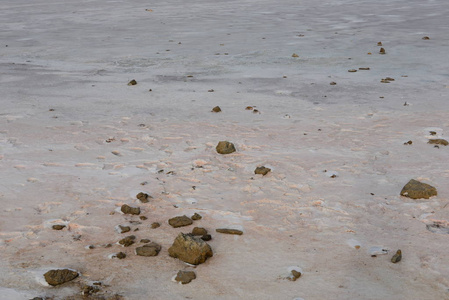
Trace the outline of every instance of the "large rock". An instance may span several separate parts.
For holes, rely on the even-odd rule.
[[[44,277],[47,283],[53,286],[59,285],[72,280],[78,277],[79,273],[75,271],[67,269],[58,269],[54,270],[51,270],[45,273]]]
[[[136,250],[136,254],[140,256],[157,256],[161,249],[161,247],[159,244],[152,242],[150,243],[145,245],[141,247],[137,247]]]
[[[179,216],[169,219],[168,223],[173,227],[176,228],[190,225],[194,222],[190,218],[184,215],[183,216]]]
[[[401,191],[400,195],[414,199],[422,199],[420,198],[428,199],[433,196],[437,196],[437,191],[435,187],[432,186],[418,181],[413,179],[411,179],[403,188]]]
[[[220,154],[228,154],[232,153],[236,151],[234,144],[231,143],[227,141],[220,141],[216,147],[216,151]]]
[[[174,241],[173,245],[168,249],[169,255],[172,257],[177,258],[185,262],[195,265],[197,265],[205,262],[208,257],[212,257],[213,253],[211,247],[205,242],[199,238],[194,236],[190,234],[186,234],[180,233]]]

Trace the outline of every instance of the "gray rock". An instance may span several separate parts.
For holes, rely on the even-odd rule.
[[[196,279],[196,275],[195,272],[191,271],[179,271],[176,276],[175,280],[182,283],[183,284],[187,284],[191,282],[192,280]]]
[[[228,154],[232,153],[236,151],[234,144],[231,143],[227,141],[220,141],[216,147],[216,151],[220,154]]]
[[[54,270],[51,270],[45,273],[44,277],[47,283],[53,286],[59,285],[73,280],[79,276],[79,273],[75,271],[67,269],[58,269]]]
[[[125,204],[121,206],[121,211],[125,214],[139,215],[140,213],[140,208],[138,207],[131,207],[126,204]]]
[[[418,181],[413,179],[411,179],[403,188],[400,193],[400,195],[414,199],[422,199],[420,198],[428,199],[433,196],[437,196],[437,191],[435,187],[432,186]]]
[[[193,224],[193,220],[188,217],[184,215],[183,216],[179,216],[169,219],[168,223],[173,227],[176,228],[186,226]]]
[[[211,247],[205,242],[199,238],[195,237],[190,234],[186,234],[180,233],[174,241],[173,245],[168,249],[169,255],[172,257],[177,258],[183,261],[191,264],[196,265],[203,263],[207,260],[208,257],[212,257],[213,253]]]
[[[263,166],[259,167],[257,167],[254,172],[256,174],[260,174],[264,176],[270,172],[272,170],[269,168],[267,168]]]
[[[153,256],[157,256],[161,249],[161,247],[159,244],[152,242],[150,243],[145,245],[141,247],[137,247],[136,250],[136,254],[140,256],[144,256],[148,257]]]
[[[216,229],[216,232],[227,234],[240,235],[244,234],[243,233],[242,231],[235,229],[219,228],[221,229]]]

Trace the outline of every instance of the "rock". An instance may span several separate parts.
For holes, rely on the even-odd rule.
[[[143,243],[149,243],[152,241],[149,239],[141,239],[140,242]]]
[[[176,228],[186,226],[193,224],[193,220],[188,217],[184,215],[183,216],[179,216],[169,219],[168,223],[173,227]]]
[[[257,167],[254,172],[256,174],[260,174],[264,176],[270,172],[272,170],[269,168],[267,168],[263,166],[259,167]]]
[[[195,237],[190,234],[186,234],[180,233],[174,241],[172,245],[168,250],[170,256],[181,260],[190,264],[197,265],[205,262],[208,257],[212,257],[213,253],[211,247],[205,242],[199,238]]]
[[[141,192],[137,194],[136,197],[138,199],[143,203],[148,203],[150,198],[151,200],[153,197],[145,193]]]
[[[380,49],[379,53],[382,54],[386,54],[386,52],[384,48],[380,48]]]
[[[447,140],[443,139],[430,139],[428,142],[428,144],[434,144],[447,146],[449,144]]]
[[[120,233],[125,233],[130,231],[132,229],[128,226],[126,226],[118,225],[117,230]]]
[[[131,207],[126,204],[125,204],[121,206],[121,211],[125,214],[139,215],[140,213],[140,208],[138,207]]]
[[[212,111],[213,112],[217,113],[220,112],[221,112],[221,108],[218,106],[217,106],[213,108]]]
[[[330,85],[336,85],[338,83],[334,82],[330,82]]]
[[[179,271],[176,276],[175,280],[182,283],[183,284],[187,284],[191,282],[192,280],[196,279],[196,275],[195,272],[191,271]]]
[[[195,214],[190,218],[193,220],[198,220],[202,219],[202,216],[197,213],[193,213]]]
[[[216,229],[216,232],[227,234],[240,235],[244,234],[243,233],[242,231],[236,229],[232,229],[220,228],[221,229]]]
[[[123,247],[128,247],[135,243],[135,241],[136,237],[133,235],[129,236],[128,236],[124,238],[119,241],[119,244],[125,246]]]
[[[291,273],[291,275],[286,278],[291,281],[295,281],[302,275],[301,272],[294,270],[292,270]]]
[[[161,226],[161,224],[157,222],[154,222],[151,224],[151,228],[154,229],[155,229]]]
[[[128,86],[130,86],[137,85],[137,81],[135,79],[131,80],[128,84]]]
[[[423,40],[429,40],[431,39],[427,36],[422,37]]]
[[[47,283],[53,286],[59,285],[64,283],[67,282],[71,281],[79,276],[79,273],[75,271],[67,269],[59,269],[55,270],[51,270],[45,273],[44,277]]]
[[[418,181],[413,179],[411,179],[403,188],[400,193],[400,195],[414,199],[422,199],[420,198],[428,199],[433,196],[437,196],[437,192],[436,188],[432,186]]]
[[[140,218],[139,216],[140,220],[145,220],[149,219],[145,216],[140,216]]]
[[[204,235],[200,238],[204,241],[210,241],[212,238],[213,237],[209,234],[205,234],[207,235]]]
[[[234,144],[231,143],[227,141],[220,141],[216,147],[216,151],[220,154],[228,154],[232,153],[236,151]]]
[[[247,110],[252,110],[255,108],[251,106],[248,106],[244,109]]]
[[[117,259],[122,259],[126,258],[126,254],[124,252],[120,252],[115,255],[115,257],[119,258]]]
[[[348,72],[357,72],[357,70],[355,69],[352,69],[348,70]]]
[[[152,242],[150,243],[145,245],[141,247],[137,247],[136,250],[136,254],[140,256],[147,256],[145,257],[153,256],[157,256],[161,249],[161,247],[159,244]]]
[[[203,228],[199,227],[195,227],[192,231],[192,235],[197,236],[202,236],[207,234],[207,230]]]
[[[382,46],[382,42],[378,42],[377,45],[378,46]]]
[[[293,52],[292,57],[296,58],[300,56],[295,53],[294,54]]]
[[[368,67],[359,67],[359,70],[370,70],[370,68]]]
[[[81,289],[81,294],[87,296],[91,295],[100,291],[100,289],[96,286],[83,285]]]
[[[404,145],[412,145],[413,142],[410,140],[406,142],[405,141]]]
[[[65,225],[53,225],[52,228],[54,230],[61,230],[67,226]]]
[[[402,254],[401,250],[397,250],[396,254],[391,258],[391,262],[394,263],[400,262],[402,258]]]

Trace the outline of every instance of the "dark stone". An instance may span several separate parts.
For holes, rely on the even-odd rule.
[[[183,284],[187,284],[191,282],[192,280],[196,279],[196,275],[195,272],[191,271],[179,271],[176,276],[175,280],[182,283]]]
[[[140,220],[145,220],[149,219],[145,216],[140,216],[140,218],[139,216]]]
[[[195,227],[192,231],[192,235],[197,236],[202,236],[207,234],[207,230],[203,228],[199,227]]]
[[[257,167],[254,172],[256,174],[260,174],[264,176],[270,172],[272,170],[269,168],[267,168],[263,166],[259,167]]]
[[[289,280],[294,281],[295,281],[302,275],[301,272],[294,270],[293,271],[292,269],[291,274],[288,278]]]
[[[53,224],[52,229],[57,230],[61,230],[67,226],[65,225],[54,225]]]
[[[220,228],[221,229],[216,229],[216,232],[228,234],[238,235],[242,235],[244,233],[241,231],[236,229],[232,229]]]
[[[128,226],[126,226],[118,225],[118,229],[119,233],[125,233],[130,231],[132,229]]]
[[[394,263],[400,262],[402,258],[402,254],[401,250],[397,250],[396,254],[391,258],[391,262]]]
[[[126,258],[126,254],[124,252],[120,252],[115,255],[115,257],[119,258],[117,259],[122,259]]]
[[[79,276],[78,272],[67,269],[58,269],[56,270],[51,270],[45,273],[44,277],[47,283],[53,286],[59,285],[64,283],[67,282],[71,281]]]
[[[136,197],[138,199],[143,203],[148,203],[150,198],[151,200],[153,197],[145,193],[141,192],[137,194]]]
[[[154,229],[155,229],[161,226],[161,224],[157,222],[154,222],[151,224],[151,228]]]
[[[183,261],[191,264],[196,265],[203,263],[207,260],[208,257],[212,257],[213,253],[211,247],[205,242],[199,238],[195,237],[190,234],[186,234],[180,233],[174,241],[173,245],[168,249],[169,255],[172,257],[177,258]]]
[[[184,215],[183,216],[179,216],[169,219],[168,223],[173,227],[176,228],[186,226],[193,224],[193,220],[188,217]]]
[[[100,291],[99,287],[86,285],[82,287],[81,290],[82,295],[91,295]]]
[[[149,239],[141,239],[141,241],[139,242],[144,243],[148,243],[152,241]]]
[[[216,147],[216,151],[220,154],[228,154],[232,153],[236,151],[234,144],[231,143],[227,141],[220,141]]]
[[[135,241],[136,237],[133,235],[126,237],[120,240],[119,243],[120,244],[124,246],[124,247],[128,247],[135,243]]]
[[[220,112],[221,112],[221,108],[218,106],[217,106],[213,108],[212,111],[213,112],[217,113]]]
[[[202,219],[202,216],[197,213],[196,213],[190,218],[193,220],[198,220]]]
[[[418,181],[413,179],[411,179],[403,188],[400,193],[400,195],[414,199],[422,199],[420,198],[428,199],[433,196],[437,196],[437,192],[436,188],[432,186]]]
[[[428,144],[434,144],[447,146],[449,144],[447,140],[443,139],[430,139],[428,142]]]
[[[132,86],[137,84],[137,81],[135,79],[131,80],[128,84],[128,86]]]
[[[200,238],[204,241],[210,241],[212,238],[213,237],[209,234],[205,234],[207,235],[204,235]]]
[[[121,211],[125,214],[139,215],[140,213],[140,208],[138,207],[131,207],[126,204],[125,204],[121,206]]]
[[[136,248],[136,254],[140,256],[144,256],[148,257],[153,256],[157,256],[161,249],[161,247],[159,244],[152,242],[143,246],[139,247]]]
[[[386,54],[386,52],[384,48],[380,48],[380,49],[379,53],[382,54]]]

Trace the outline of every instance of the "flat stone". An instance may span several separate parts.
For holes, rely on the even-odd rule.
[[[400,193],[400,195],[414,199],[422,199],[420,198],[428,199],[433,196],[437,196],[437,192],[436,188],[428,184],[423,183],[413,179],[411,179],[403,188]]]
[[[65,225],[53,225],[52,228],[54,230],[61,230],[67,226]]]
[[[199,238],[194,236],[190,234],[186,234],[180,233],[174,241],[172,245],[168,250],[170,256],[191,264],[196,265],[203,263],[207,260],[208,257],[212,257],[213,253],[211,247],[204,241]]]
[[[71,281],[79,276],[79,273],[75,271],[67,269],[58,269],[56,270],[51,270],[45,273],[44,277],[47,283],[53,286],[59,285],[67,282]]]
[[[216,232],[227,234],[240,235],[244,234],[243,233],[242,231],[236,229],[232,229],[220,228],[221,229],[216,229]]]
[[[192,280],[196,279],[196,275],[195,272],[191,271],[179,271],[176,276],[175,280],[182,283],[183,284],[187,284],[191,282]]]
[[[140,208],[138,207],[131,207],[126,204],[125,204],[121,206],[121,211],[125,214],[139,215],[140,213]]]
[[[263,166],[259,167],[257,167],[254,172],[256,174],[260,174],[264,176],[270,172],[272,170],[269,168],[267,168]]]
[[[199,227],[195,227],[192,231],[192,235],[197,236],[202,236],[207,234],[207,230],[203,228]]]
[[[428,142],[428,144],[432,144],[441,145],[447,146],[449,143],[447,140],[443,139],[430,139]]]
[[[184,215],[183,216],[179,216],[169,219],[168,223],[173,227],[176,228],[186,226],[193,224],[193,220],[188,217]]]
[[[136,248],[136,254],[140,256],[144,256],[148,257],[153,256],[157,256],[161,249],[161,247],[159,244],[152,242],[143,246],[139,247]]]
[[[119,241],[119,244],[125,246],[123,247],[128,247],[135,243],[135,241],[136,237],[133,235],[129,236],[128,236],[124,238]]]
[[[232,153],[236,151],[234,144],[227,141],[220,141],[216,147],[216,151],[220,154],[228,154]]]
[[[154,229],[155,229],[161,226],[161,224],[157,222],[154,222],[151,224],[151,228]]]

